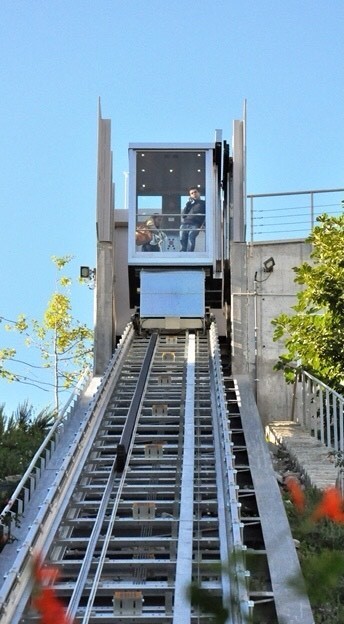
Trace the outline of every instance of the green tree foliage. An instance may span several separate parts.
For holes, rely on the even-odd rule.
[[[61,388],[67,388],[76,383],[81,371],[90,364],[92,356],[92,344],[93,332],[83,324],[73,318],[71,312],[71,302],[69,291],[72,282],[70,278],[61,274],[72,258],[71,256],[51,257],[57,271],[56,288],[48,303],[41,321],[34,319],[29,320],[24,314],[19,315],[16,321],[10,321],[1,317],[1,320],[7,321],[5,328],[10,331],[15,331],[22,335],[27,346],[39,351],[41,362],[40,367],[27,364],[36,368],[48,368],[53,372],[53,381],[50,385],[54,390],[54,402],[56,411],[59,411],[59,396]],[[7,348],[0,350],[0,376],[10,381],[16,381],[26,383],[33,383],[43,388],[45,384],[19,374],[12,370],[10,366],[16,363],[16,349]]]
[[[296,276],[294,281],[304,288],[297,294],[297,303],[291,308],[295,311],[291,314],[283,313],[273,320],[275,341],[284,339],[286,350],[279,358],[275,368],[284,370],[287,381],[294,380],[295,370],[290,364],[301,366],[340,392],[343,392],[344,372],[344,216],[330,217],[325,214],[318,217],[316,226],[307,240],[312,243],[311,263],[305,262],[294,269]]]
[[[6,502],[15,488],[16,484],[24,473],[35,453],[45,438],[54,421],[54,410],[44,409],[35,415],[33,408],[28,402],[23,402],[11,416],[7,417],[5,413],[5,404],[0,404],[0,511],[5,506]]]

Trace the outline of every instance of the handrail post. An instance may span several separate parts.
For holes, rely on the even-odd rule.
[[[254,236],[254,230],[253,232],[254,224],[253,226],[254,222],[253,211],[254,210],[253,206],[253,202],[254,200],[253,196],[250,196],[250,215],[251,233],[251,244],[253,244]]]
[[[295,413],[295,409],[296,397],[298,378],[298,374],[296,370],[295,375],[295,377],[293,387],[292,401],[291,416],[291,421],[294,421]]]
[[[304,428],[306,424],[306,381],[305,376],[303,370],[302,373],[302,416],[303,420],[302,425]]]
[[[314,193],[312,192],[310,193],[311,199],[311,229],[313,229],[314,225]]]

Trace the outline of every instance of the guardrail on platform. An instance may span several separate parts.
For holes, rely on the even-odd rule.
[[[250,242],[274,240],[284,240],[306,238],[310,233],[315,224],[317,216],[326,213],[332,216],[338,216],[344,211],[344,188],[331,189],[311,190],[262,194],[250,194],[246,196],[249,201],[248,211],[250,223]]]

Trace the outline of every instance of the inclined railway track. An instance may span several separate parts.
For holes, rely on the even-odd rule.
[[[226,624],[240,624],[254,613],[260,614],[256,622],[278,622],[268,564],[238,405],[237,391],[232,380],[223,378],[216,328],[213,323],[209,331],[195,333],[136,335],[129,331],[82,423],[75,429],[69,447],[71,456],[63,470],[68,473],[63,482],[59,471],[51,487],[50,513],[41,524],[42,530],[23,542],[0,591],[0,622],[6,624],[30,624],[38,621],[38,614],[31,608],[29,598],[32,587],[29,570],[31,553],[38,548],[49,565],[56,565],[60,573],[55,586],[56,592],[77,624],[115,623],[207,624],[210,616],[200,614],[190,603],[185,590],[192,583],[199,584],[231,610]],[[251,573],[257,576],[253,590],[249,588],[247,548],[258,556]],[[65,432],[57,446],[63,448]]]

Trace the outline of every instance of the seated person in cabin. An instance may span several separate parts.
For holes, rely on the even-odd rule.
[[[180,229],[180,239],[181,247],[180,251],[186,252],[187,251],[195,251],[195,246],[196,238],[199,234],[200,230],[204,225],[205,221],[205,201],[201,199],[199,190],[195,187],[190,187],[189,192],[190,197],[183,210],[182,215],[182,223]]]
[[[147,240],[142,246],[142,251],[147,252],[157,252],[161,251],[161,247],[166,235],[160,228],[162,220],[162,215],[157,213],[148,218],[144,223],[144,227],[148,230],[150,240]]]

